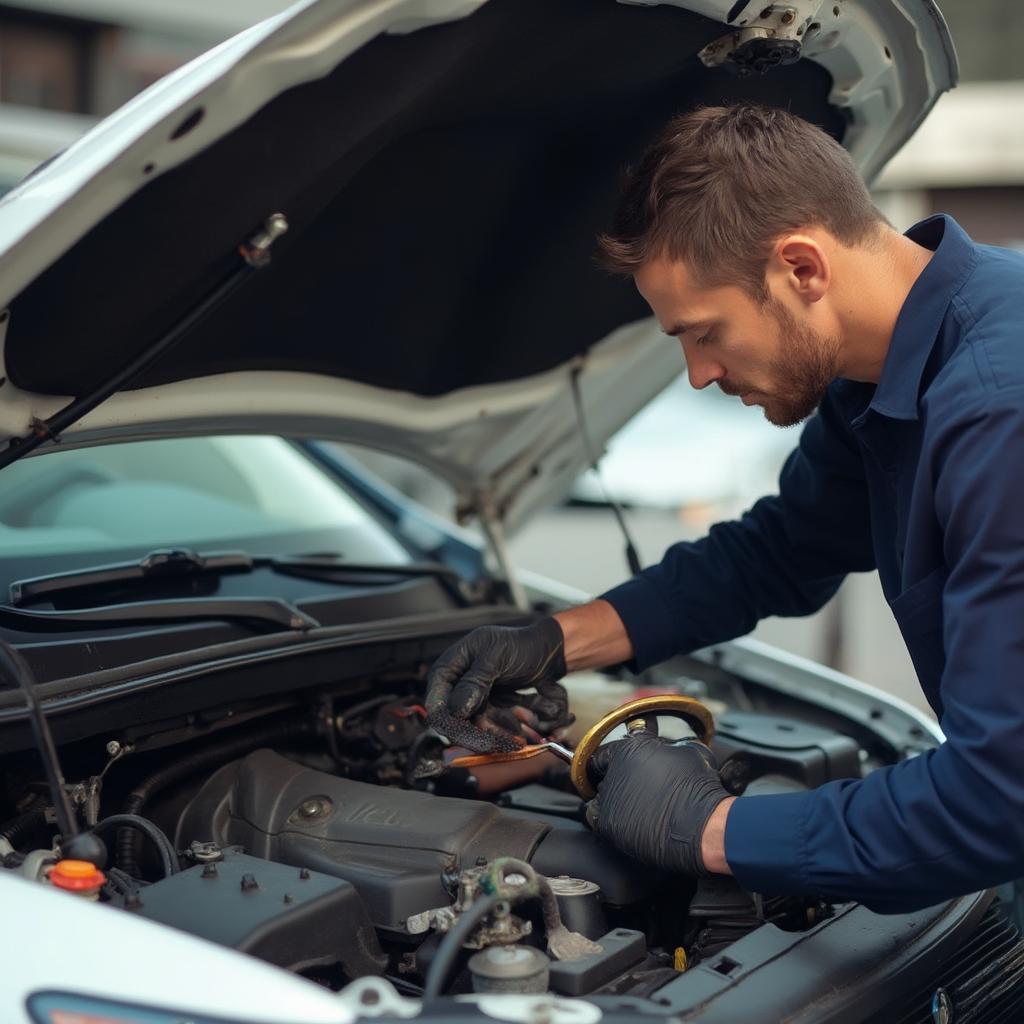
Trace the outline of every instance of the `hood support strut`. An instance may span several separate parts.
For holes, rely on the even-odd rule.
[[[159,357],[183,338],[245,280],[254,272],[270,264],[270,247],[289,228],[284,214],[276,213],[269,216],[256,234],[236,247],[242,262],[167,332],[98,388],[72,402],[47,419],[33,419],[32,432],[24,437],[12,439],[6,450],[0,452],[0,470],[11,464],[48,441],[59,443],[61,432],[81,419],[146,369]]]
[[[485,533],[489,545],[498,564],[499,569],[507,584],[516,607],[524,611],[530,610],[530,604],[524,587],[516,575],[508,547],[501,516],[488,494],[479,494],[474,504],[474,509]]]

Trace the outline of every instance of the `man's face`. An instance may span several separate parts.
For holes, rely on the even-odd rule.
[[[701,389],[715,382],[724,393],[740,397],[745,404],[762,406],[767,421],[779,426],[792,426],[809,416],[821,401],[829,384],[838,376],[840,339],[819,333],[773,297],[763,307],[737,286],[699,287],[681,262],[657,259],[647,263],[635,273],[635,282],[666,333],[681,340],[691,386]]]

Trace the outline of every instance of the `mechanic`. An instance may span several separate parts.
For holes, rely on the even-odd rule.
[[[599,750],[600,786],[591,817],[597,833],[643,862],[692,875],[731,872],[748,891],[858,900],[881,913],[911,910],[1024,876],[1024,255],[974,243],[950,216],[933,216],[900,235],[876,210],[848,154],[824,132],[783,111],[742,106],[700,109],[674,119],[629,175],[612,232],[599,241],[604,264],[632,277],[666,334],[680,340],[693,387],[717,386],[784,426],[810,417],[780,475],[779,495],[763,498],[737,521],[715,525],[702,541],[673,544],[660,562],[594,601],[522,628],[483,627],[451,646],[431,671],[427,709],[491,729],[514,726],[509,710],[543,733],[564,724],[568,705],[558,679],[567,671],[629,663],[638,671],[673,656],[748,633],[765,615],[810,615],[833,596],[847,572],[876,569],[924,690],[947,738],[940,747],[858,779],[836,781],[809,792],[733,797],[722,787],[709,752],[696,745],[672,745],[644,733]]]

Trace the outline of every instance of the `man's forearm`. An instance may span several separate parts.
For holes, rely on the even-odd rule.
[[[705,825],[701,840],[701,856],[705,869],[715,874],[733,874],[725,858],[725,829],[729,811],[737,797],[727,797],[717,806]]]
[[[609,602],[599,599],[587,604],[556,613],[554,617],[561,627],[565,638],[564,654],[569,672],[584,669],[605,667],[629,660],[633,655],[633,647],[625,628],[618,614]]]

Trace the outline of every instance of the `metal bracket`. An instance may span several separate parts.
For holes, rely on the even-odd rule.
[[[274,213],[267,218],[262,229],[245,243],[239,245],[239,253],[249,266],[259,269],[269,264],[271,257],[270,250],[275,241],[289,229],[288,221],[283,213]]]
[[[788,0],[784,3],[770,3],[764,4],[763,0],[754,0],[750,5],[734,5],[734,30],[710,43],[699,52],[698,56],[706,67],[728,66],[741,76],[764,73],[777,66],[793,63],[800,59],[804,37],[814,25],[821,7],[830,6],[837,11],[840,3],[828,0]],[[751,6],[754,11],[753,15],[743,15]]]

